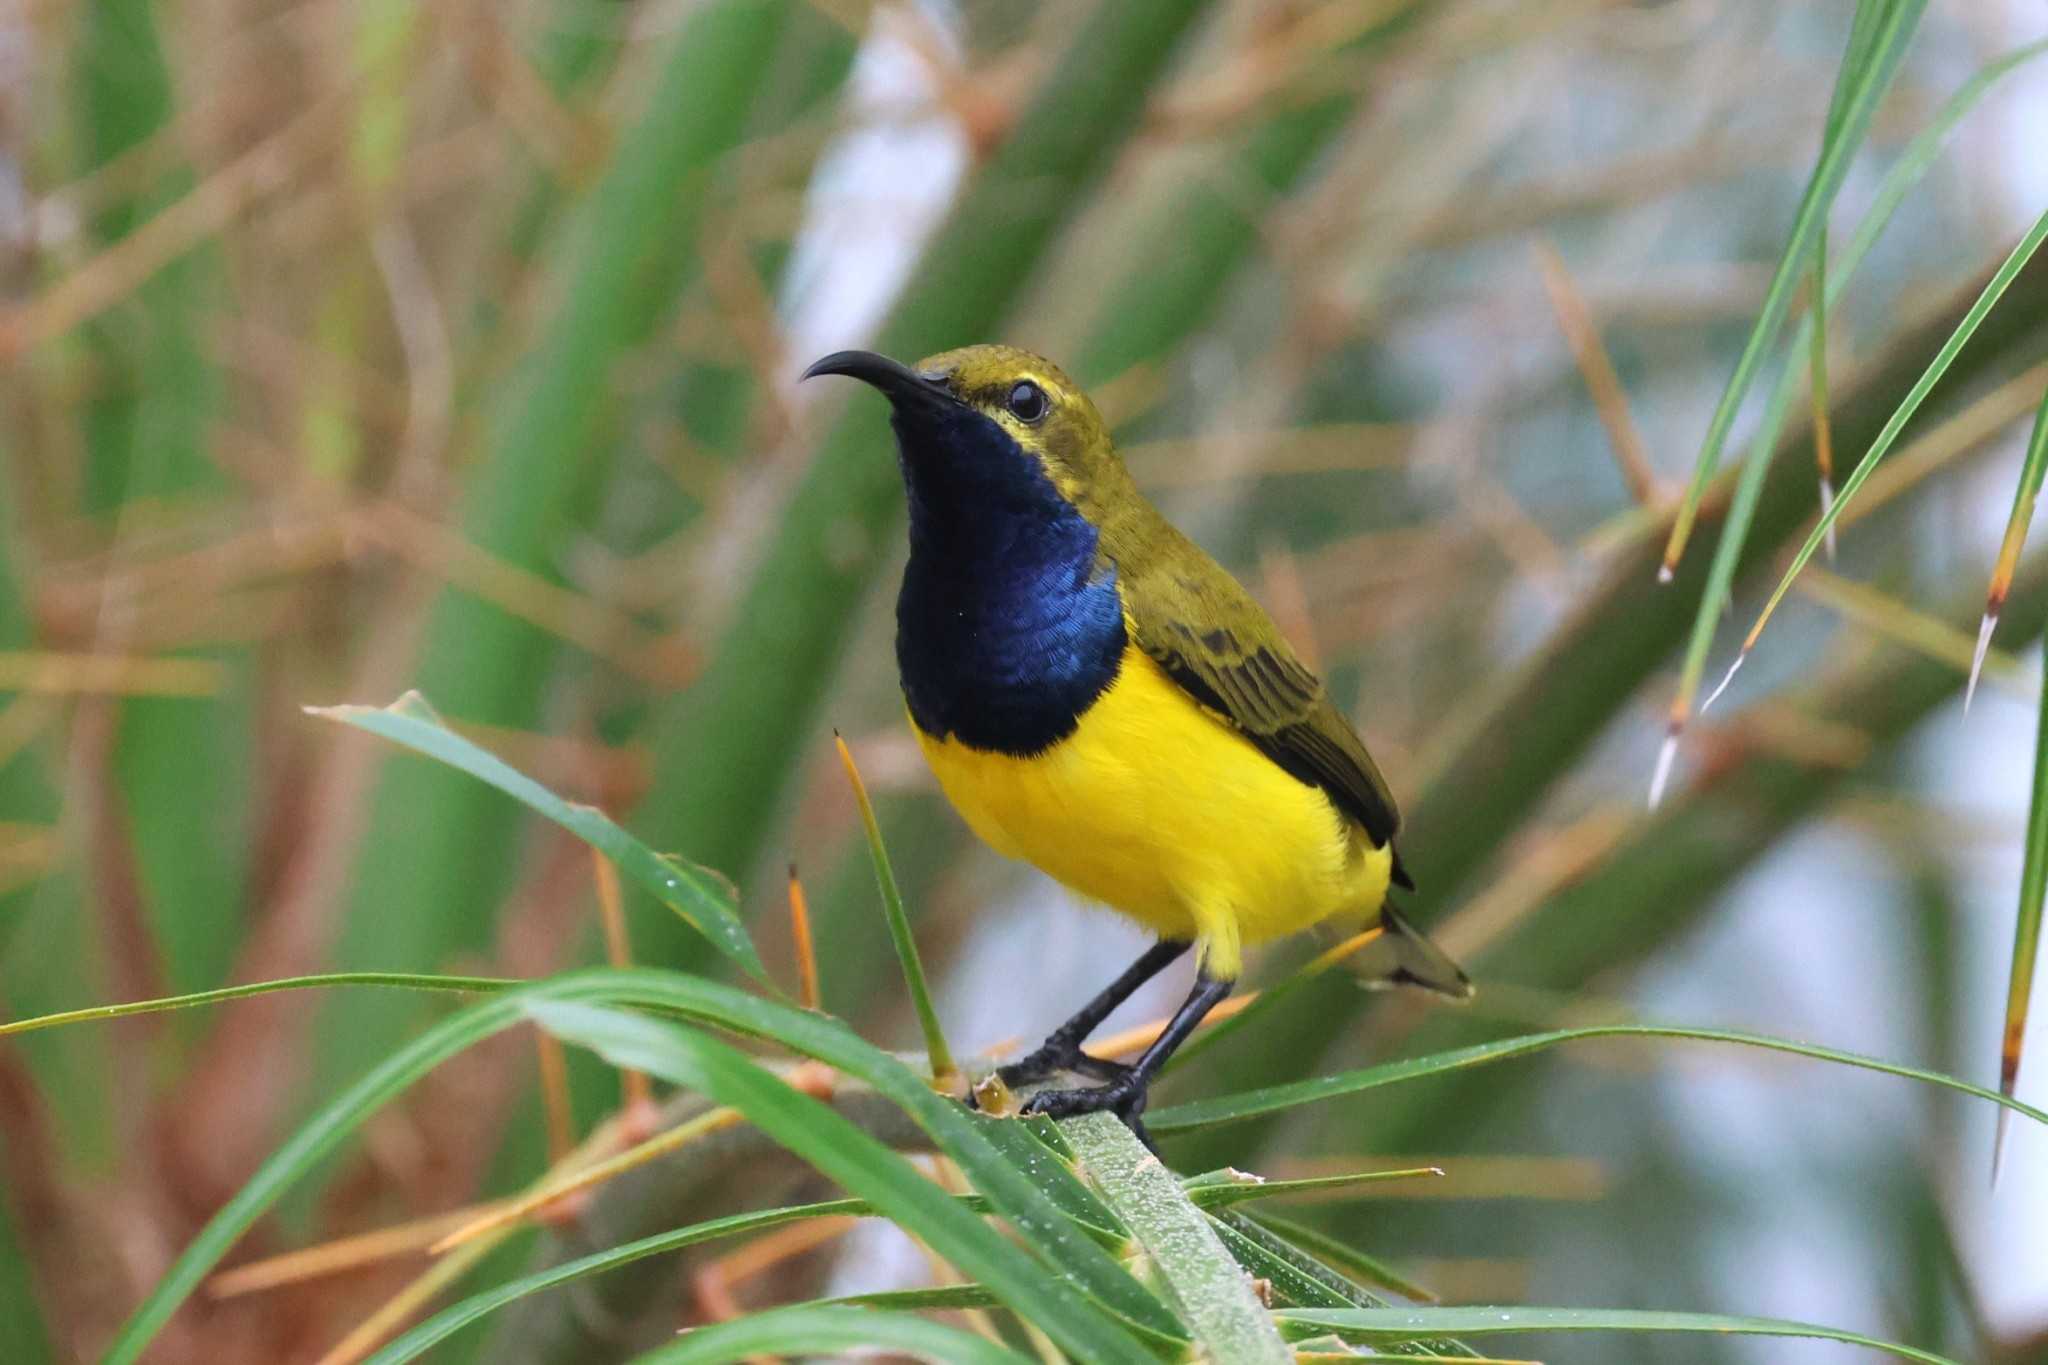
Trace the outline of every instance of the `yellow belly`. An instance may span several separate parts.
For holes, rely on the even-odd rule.
[[[1028,861],[1080,894],[1137,919],[1164,936],[1194,939],[1210,972],[1235,978],[1241,967],[1240,945],[1285,935],[1337,914],[1376,914],[1387,888],[1392,856],[1335,808],[1322,791],[1288,775],[1225,722],[1198,705],[1146,655],[1127,648],[1117,680],[1082,717],[1075,733],[1042,754],[1026,758],[987,752],[917,732],[927,759],[947,797],[981,838],[1003,854]]]

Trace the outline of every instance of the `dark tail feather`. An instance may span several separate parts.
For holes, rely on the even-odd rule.
[[[1415,927],[1390,902],[1382,904],[1379,923],[1384,933],[1383,942],[1393,945],[1395,966],[1385,979],[1392,983],[1416,986],[1456,1000],[1470,999],[1475,989],[1464,971]]]

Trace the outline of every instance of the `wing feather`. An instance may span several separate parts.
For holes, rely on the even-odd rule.
[[[1157,530],[1176,542],[1151,572],[1119,571],[1133,641],[1194,699],[1227,719],[1273,761],[1301,781],[1320,788],[1381,847],[1389,844],[1399,827],[1399,813],[1386,782],[1350,723],[1328,698],[1320,679],[1294,655],[1264,611],[1226,572],[1162,521]],[[1412,885],[1396,860],[1395,883]]]

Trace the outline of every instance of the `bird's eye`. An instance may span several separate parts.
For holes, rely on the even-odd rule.
[[[1037,384],[1027,380],[1016,384],[1007,397],[1006,404],[1011,413],[1026,423],[1036,423],[1045,416],[1049,406],[1046,394]]]

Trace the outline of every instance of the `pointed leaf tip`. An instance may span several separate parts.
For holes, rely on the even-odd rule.
[[[1702,703],[1700,709],[1703,714],[1724,693],[1749,655],[1746,647],[1736,658],[1721,681],[1706,698]]]
[[[1988,649],[1998,621],[1997,612],[1987,610],[1982,618],[1974,650],[1965,693],[1964,714],[1968,715],[1972,704]]]
[[[1648,795],[1647,808],[1653,811],[1660,807],[1674,763],[1681,733],[1674,727],[1665,737],[1660,747]]]

